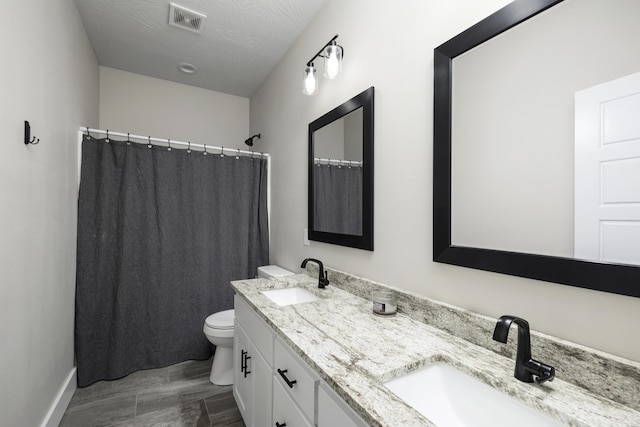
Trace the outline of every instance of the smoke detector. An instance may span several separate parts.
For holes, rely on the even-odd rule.
[[[170,2],[169,19],[169,25],[184,29],[195,33],[202,34],[204,21],[207,17],[205,14],[191,10],[179,5]]]

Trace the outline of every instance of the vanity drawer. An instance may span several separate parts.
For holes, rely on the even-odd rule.
[[[366,427],[367,425],[354,410],[347,405],[324,381],[321,381],[318,388],[318,394],[317,427],[331,427],[335,426],[346,427]]]
[[[273,356],[274,334],[272,328],[268,326],[242,298],[235,294],[234,299],[235,320],[239,323],[246,333],[253,344],[263,357],[269,366],[273,366]]]
[[[288,427],[314,427],[314,426],[293,402],[291,396],[285,391],[286,385],[283,387],[279,382],[273,382],[273,415],[272,426],[281,425],[279,426],[285,425]]]
[[[275,346],[274,371],[275,380],[273,384],[277,383],[282,386],[296,403],[308,419],[314,420],[316,384],[318,380],[316,376],[300,357],[291,352],[282,341],[276,339]]]

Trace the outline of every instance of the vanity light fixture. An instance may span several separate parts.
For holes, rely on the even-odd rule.
[[[337,44],[334,38],[325,48],[324,53],[325,62],[324,73],[324,77],[330,79],[336,79],[339,74],[340,74],[342,66],[342,59],[343,51],[342,47],[337,45]]]
[[[318,82],[316,76],[316,71],[313,61],[305,67],[303,85],[303,93],[307,95],[315,95],[318,91]]]
[[[318,80],[316,76],[316,69],[314,64],[314,60],[319,57],[325,58],[324,71],[323,76],[328,79],[336,79],[340,73],[342,68],[343,48],[335,42],[338,36],[336,35],[317,52],[307,63],[304,72],[303,93],[307,95],[315,95],[318,90]]]

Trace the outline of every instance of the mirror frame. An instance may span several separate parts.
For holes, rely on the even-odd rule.
[[[374,87],[372,86],[309,124],[308,133],[309,152],[308,157],[308,239],[311,240],[373,251],[373,194],[374,126]],[[363,108],[363,181],[362,185],[363,191],[362,203],[363,223],[363,235],[351,235],[319,231],[314,228],[314,188],[313,184],[314,152],[314,132],[327,125],[345,116],[358,108]]]
[[[640,267],[628,265],[611,264],[568,258],[451,245],[451,234],[452,100],[453,79],[452,75],[453,59],[471,49],[559,3],[564,0],[516,0],[438,47],[434,51],[434,126],[433,199],[433,260],[437,262],[511,275],[640,298]]]

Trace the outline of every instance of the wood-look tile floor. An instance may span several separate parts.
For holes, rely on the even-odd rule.
[[[185,427],[226,426],[241,427],[245,426],[232,394],[232,386],[217,386],[210,383],[209,378],[211,360],[206,361],[189,361],[163,368],[135,372],[119,380],[101,381],[84,388],[77,388],[59,426],[64,427],[154,427],[158,426]]]

